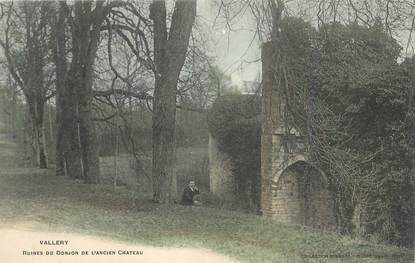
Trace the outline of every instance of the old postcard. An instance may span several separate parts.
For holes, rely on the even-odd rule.
[[[97,262],[264,263],[287,262],[414,262],[415,112],[415,4],[413,0],[368,1],[364,0],[99,0],[22,1],[2,0],[0,8],[0,263]]]

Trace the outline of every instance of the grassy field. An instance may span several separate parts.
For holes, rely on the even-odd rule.
[[[157,246],[209,248],[214,251],[228,255],[243,262],[394,262],[413,262],[414,255],[411,250],[365,242],[328,232],[323,232],[300,226],[281,224],[260,217],[239,212],[213,208],[172,206],[152,204],[148,196],[130,192],[123,188],[87,185],[61,177],[54,176],[52,170],[44,170],[25,168],[15,168],[12,155],[13,145],[0,140],[0,223],[7,224],[30,222],[38,222],[54,231],[65,231],[106,237],[112,239]],[[330,254],[332,258],[323,258]],[[313,258],[319,255],[323,257]]]

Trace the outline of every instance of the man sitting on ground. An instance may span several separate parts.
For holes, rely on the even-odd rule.
[[[187,187],[185,188],[182,196],[181,205],[185,205],[189,206],[196,205],[200,205],[200,202],[194,200],[194,196],[200,193],[199,189],[196,186],[194,181],[189,181],[189,183]]]

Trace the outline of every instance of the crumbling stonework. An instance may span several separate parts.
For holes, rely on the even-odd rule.
[[[262,105],[263,119],[261,139],[261,211],[264,216],[270,217],[282,222],[295,223],[326,229],[330,228],[333,223],[333,208],[324,173],[308,163],[307,146],[305,139],[293,127],[288,130],[285,121],[287,112],[283,93],[278,85],[285,85],[276,73],[276,62],[278,58],[273,42],[267,42],[262,49],[262,66],[263,70],[262,95]]]
[[[278,181],[272,181],[272,187],[273,197],[272,195],[271,217],[275,218],[283,222],[294,223],[301,224],[323,229],[327,229],[331,228],[334,222],[332,211],[333,206],[331,202],[330,193],[327,189],[327,183],[324,177],[319,170],[315,168],[303,161],[299,161],[284,170]]]

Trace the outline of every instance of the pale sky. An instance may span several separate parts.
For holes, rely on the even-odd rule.
[[[209,29],[211,32],[211,38],[213,38],[211,50],[216,60],[216,64],[228,75],[230,75],[234,84],[241,86],[244,81],[255,81],[261,69],[261,64],[258,60],[260,57],[260,47],[258,39],[253,39],[256,35],[251,31],[254,25],[249,23],[248,18],[238,22],[235,26],[235,31],[230,32],[226,30],[226,26],[221,19],[217,19],[214,28],[213,23],[218,12],[217,8],[212,5],[212,0],[198,0],[198,15],[201,21],[208,25]]]

